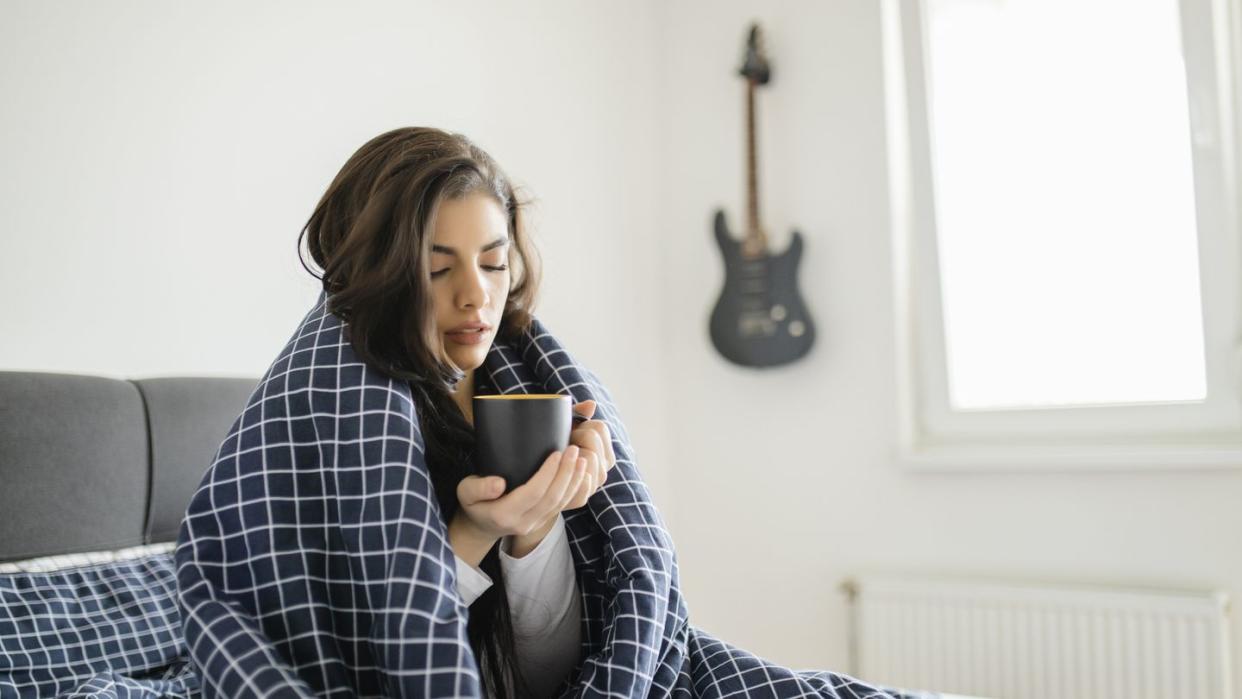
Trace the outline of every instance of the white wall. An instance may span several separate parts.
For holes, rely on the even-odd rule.
[[[648,4],[515,3],[319,2],[28,2],[0,4],[0,44],[6,47],[0,82],[6,105],[0,112],[0,211],[4,211],[0,281],[7,311],[0,318],[0,368],[91,373],[122,377],[187,374],[259,376],[267,369],[317,295],[317,283],[296,261],[297,235],[338,169],[365,140],[397,126],[426,125],[464,133],[489,152],[538,201],[533,213],[545,269],[544,295],[536,315],[606,382],[622,410],[658,504],[671,507],[664,456],[664,415],[659,376],[645,368],[659,365],[656,269],[651,263],[658,221],[652,183],[657,163],[654,24]]]
[[[1241,595],[1242,473],[910,475],[892,463],[896,413],[890,252],[886,208],[879,10],[874,0],[579,3],[567,2],[463,4],[392,2],[360,4],[298,3],[38,3],[1,4],[0,41],[10,58],[0,65],[0,212],[0,289],[7,302],[0,318],[0,368],[127,375],[261,375],[317,293],[295,258],[296,235],[334,173],[364,140],[399,125],[434,125],[472,136],[540,200],[535,217],[547,275],[540,318],[606,381],[622,409],[655,498],[673,528],[692,622],[742,647],[790,666],[843,669],[847,660],[841,578],[864,571],[910,571],[1109,583],[1219,587]],[[802,363],[760,372],[735,368],[713,352],[705,328],[724,275],[709,229],[712,209],[724,205],[735,229],[744,216],[743,83],[736,74],[746,25],[754,18],[764,23],[774,80],[758,94],[762,213],[775,251],[797,227],[807,239],[800,286],[819,328],[819,344]]]
[[[661,218],[668,223],[670,312],[663,319],[671,344],[670,410],[680,419],[670,454],[678,505],[674,531],[693,621],[725,638],[791,666],[843,668],[847,660],[845,603],[836,586],[845,576],[867,571],[912,572],[1037,580],[1223,589],[1242,599],[1242,472],[1046,474],[920,474],[904,472],[894,462],[896,403],[892,270],[887,211],[879,3],[869,0],[771,3],[725,0],[705,14],[700,3],[672,3],[658,17],[670,48],[662,93],[669,184]],[[757,372],[728,365],[713,352],[704,326],[724,278],[710,230],[710,209],[724,204],[735,230],[744,216],[743,83],[733,72],[740,65],[744,28],[754,18],[764,25],[773,74],[758,96],[761,208],[773,251],[785,250],[793,227],[807,239],[799,285],[818,325],[819,342],[805,360],[787,367]],[[1242,677],[1242,644],[1234,643],[1234,677]],[[1234,639],[1242,629],[1234,614]]]

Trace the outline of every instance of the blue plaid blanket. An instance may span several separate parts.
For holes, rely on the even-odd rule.
[[[467,636],[467,609],[458,593],[454,555],[423,456],[422,441],[410,387],[361,363],[342,334],[345,328],[321,296],[260,381],[220,447],[188,507],[175,552],[177,605],[192,678],[168,667],[161,678],[177,677],[179,689],[212,696],[314,696],[480,697],[480,673]],[[716,638],[689,622],[687,604],[680,591],[675,546],[635,463],[635,453],[611,396],[595,375],[577,362],[539,321],[518,342],[494,342],[483,364],[487,379],[498,393],[561,393],[598,403],[594,417],[608,422],[617,459],[606,483],[584,507],[564,514],[582,602],[582,644],[576,666],[560,687],[562,697],[805,697],[866,698],[931,696],[882,687],[826,670],[795,670],[780,666]],[[159,696],[171,687],[142,679],[119,684],[106,675],[99,678],[114,696]]]
[[[170,544],[131,548],[120,558],[112,555],[76,554],[49,557],[25,563],[32,565],[4,564],[0,579],[0,698],[21,697],[195,697],[199,684],[194,668],[188,663],[179,623],[173,558]]]

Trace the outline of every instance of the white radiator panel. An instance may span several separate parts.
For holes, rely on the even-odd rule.
[[[1223,593],[1056,586],[865,576],[844,584],[851,598],[851,673],[862,679],[892,686],[1002,699],[1232,699],[1228,629],[1229,602]]]

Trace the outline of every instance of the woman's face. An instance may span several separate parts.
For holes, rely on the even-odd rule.
[[[495,199],[485,194],[475,193],[459,199],[442,201],[437,212],[430,263],[431,285],[437,326],[450,357],[462,371],[470,372],[482,364],[496,334],[508,295],[510,280],[506,215]],[[459,334],[452,331],[462,325],[479,321],[487,326],[479,333]]]

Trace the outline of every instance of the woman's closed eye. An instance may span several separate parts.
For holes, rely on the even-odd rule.
[[[507,270],[509,266],[491,266],[483,265],[482,267],[487,270],[494,272],[498,272]],[[430,273],[430,276],[437,277],[442,275],[452,268],[446,268],[441,270],[435,271]]]

